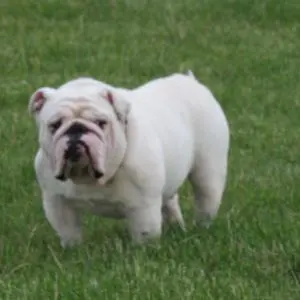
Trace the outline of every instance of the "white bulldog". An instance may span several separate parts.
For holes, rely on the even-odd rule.
[[[188,75],[176,74],[163,78],[153,80],[140,87],[130,90],[114,87],[91,78],[81,78],[70,81],[56,89],[47,87],[40,88],[30,97],[29,110],[35,117],[38,126],[40,147],[35,158],[35,170],[41,190],[45,214],[50,223],[59,236],[63,247],[74,245],[82,240],[80,221],[80,208],[85,208],[92,212],[106,217],[125,218],[128,222],[129,230],[133,240],[138,243],[161,235],[163,219],[178,222],[184,229],[184,224],[178,199],[177,191],[187,178],[190,181],[194,191],[197,220],[204,225],[208,225],[218,211],[226,183],[229,143],[229,130],[228,123],[222,109],[208,88],[198,82],[190,71]]]

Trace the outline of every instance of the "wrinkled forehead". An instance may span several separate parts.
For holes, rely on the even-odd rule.
[[[48,120],[58,118],[83,118],[88,119],[97,118],[103,116],[109,117],[112,113],[112,108],[110,104],[104,99],[100,97],[96,98],[88,95],[66,95],[62,96],[58,95],[46,103],[46,104],[42,112],[43,116],[42,117],[44,120]]]

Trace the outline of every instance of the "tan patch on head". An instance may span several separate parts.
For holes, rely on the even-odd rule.
[[[68,99],[66,103],[62,104],[61,105],[62,113],[62,117],[71,118],[81,118],[93,120],[93,119],[100,118],[106,115],[107,114],[99,112],[99,108],[95,103],[91,102],[84,98],[73,98],[72,101],[68,101],[71,99]]]
[[[86,103],[88,102],[84,99],[76,99],[76,101],[68,102],[65,104],[61,106],[65,111],[69,110],[70,113],[75,117],[80,117],[84,111],[91,108],[91,107],[90,103]]]

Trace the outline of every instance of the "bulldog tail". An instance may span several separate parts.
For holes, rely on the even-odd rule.
[[[196,79],[194,73],[190,70],[188,70],[186,74],[188,76],[192,78]]]

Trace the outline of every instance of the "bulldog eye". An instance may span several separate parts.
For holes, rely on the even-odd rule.
[[[62,124],[62,120],[57,120],[57,121],[50,124],[49,127],[50,131],[54,134],[59,128]]]
[[[95,124],[102,129],[104,129],[107,124],[107,121],[103,120],[99,120],[95,121]]]

